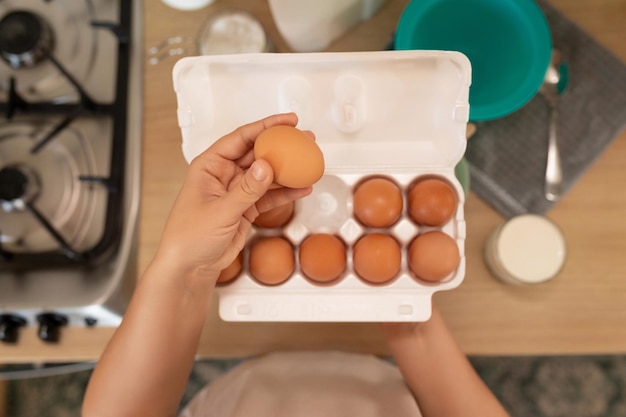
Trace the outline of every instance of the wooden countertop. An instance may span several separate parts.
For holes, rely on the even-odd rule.
[[[626,190],[626,174],[622,167],[626,157],[626,132],[623,132],[563,199],[547,214],[564,230],[568,247],[567,263],[558,277],[551,282],[533,287],[516,287],[500,283],[490,275],[483,262],[482,253],[485,239],[504,219],[473,193],[466,202],[467,238],[466,245],[467,271],[465,281],[458,289],[436,294],[435,300],[466,353],[480,355],[599,353],[626,353]],[[155,66],[146,65],[144,83],[144,151],[139,258],[139,271],[143,270],[155,252],[165,220],[185,175],[186,167],[180,148],[181,138],[176,119],[176,101],[171,82],[171,72],[175,59],[171,58]],[[228,357],[247,356],[275,349],[343,349],[361,352],[388,353],[376,324],[224,323],[217,317],[216,301],[207,321],[198,352],[202,357]],[[251,10],[263,23],[280,51],[289,51],[272,21],[266,1],[220,0],[200,11],[184,12],[170,9],[158,0],[144,0],[144,51],[173,35],[193,37],[206,17],[216,10],[230,6]],[[21,343],[14,348],[0,347],[2,362],[69,361],[94,359],[98,357],[114,329],[90,329],[66,329],[61,345],[48,346],[38,341],[33,332],[24,332]],[[626,63],[626,0],[552,0],[552,4]],[[380,50],[386,45],[407,0],[388,0],[382,9],[369,21],[355,28],[328,48],[333,51]]]

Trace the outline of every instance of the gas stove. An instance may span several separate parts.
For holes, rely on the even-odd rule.
[[[0,340],[10,343],[17,341],[20,331],[36,328],[41,339],[48,342],[58,342],[63,326],[115,326],[119,324],[134,287],[141,156],[141,54],[140,1],[121,0],[1,0],[0,5]]]

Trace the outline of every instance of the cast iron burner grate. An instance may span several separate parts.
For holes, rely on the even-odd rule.
[[[60,116],[61,119],[47,135],[32,147],[31,153],[38,153],[79,117],[107,117],[113,120],[112,144],[109,175],[105,177],[99,176],[79,176],[80,181],[93,183],[105,188],[108,195],[106,209],[104,231],[99,241],[88,250],[76,251],[62,236],[45,216],[26,200],[24,206],[58,244],[58,250],[24,253],[7,250],[0,239],[0,270],[29,270],[47,268],[75,266],[91,266],[101,263],[115,253],[121,239],[124,177],[125,170],[128,87],[130,57],[131,1],[120,1],[119,23],[96,21],[91,22],[92,30],[108,30],[114,34],[117,40],[117,66],[114,101],[110,103],[101,103],[92,99],[75,79],[54,56],[51,51],[46,51],[46,57],[74,88],[80,99],[75,103],[56,103],[52,101],[27,101],[18,92],[15,78],[10,77],[7,102],[0,102],[0,112],[10,122],[16,115],[25,116]],[[9,170],[6,175],[17,175],[15,171]],[[55,0],[41,0],[47,2]]]

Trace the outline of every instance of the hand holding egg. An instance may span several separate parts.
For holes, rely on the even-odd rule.
[[[293,128],[297,123],[297,116],[291,113],[275,115],[240,127],[221,138],[192,161],[182,188],[166,223],[157,256],[160,267],[168,268],[177,267],[176,274],[191,290],[205,290],[216,283],[220,272],[235,262],[234,269],[238,269],[236,260],[243,248],[252,224],[258,214],[289,203],[310,193],[310,186],[291,183],[293,188],[269,189],[274,179],[273,167],[269,161],[255,158],[253,148],[256,140],[266,131],[276,126]],[[225,272],[221,279],[234,278]],[[306,136],[310,145],[315,142]]]

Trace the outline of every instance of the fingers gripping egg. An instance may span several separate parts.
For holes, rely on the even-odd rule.
[[[257,137],[254,147],[254,153],[255,159],[262,159],[268,162],[274,171],[274,182],[285,187],[300,188],[311,186],[321,178],[324,172],[324,158],[320,149],[312,139],[299,129],[284,125],[269,127]]]

